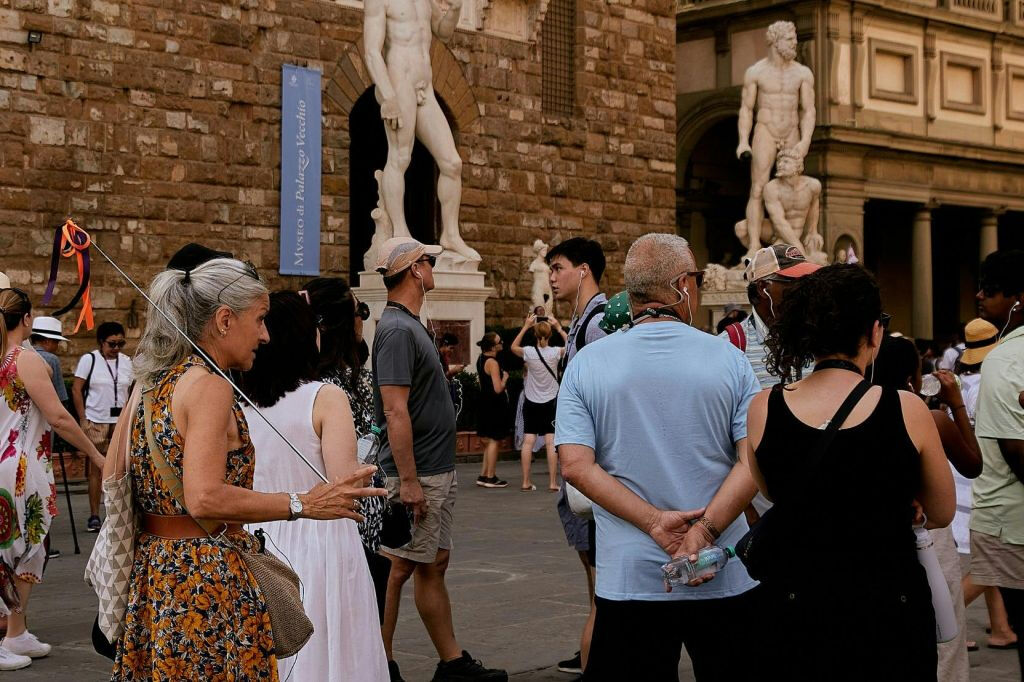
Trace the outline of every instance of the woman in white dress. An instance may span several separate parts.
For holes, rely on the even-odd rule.
[[[52,430],[86,453],[94,467],[103,468],[103,458],[59,400],[51,380],[50,368],[37,353],[22,346],[32,330],[32,307],[28,295],[19,289],[3,288],[0,292],[0,346],[3,354],[0,360],[0,514],[0,614],[8,616],[6,635],[0,644],[0,670],[14,670],[31,665],[31,659],[47,656],[52,647],[27,630],[26,613],[33,586],[42,582],[46,553],[43,542],[57,513],[56,492],[50,459]]]
[[[315,629],[311,639],[295,657],[277,661],[280,679],[385,682],[390,678],[379,627],[374,591],[355,520],[320,521],[298,518],[292,521],[269,522],[255,526],[266,533],[268,548],[290,564],[301,578],[303,606]],[[252,369],[243,375],[243,387],[268,419],[330,480],[345,476],[357,468],[355,431],[348,400],[341,388],[317,380],[318,334],[314,314],[304,299],[293,292],[277,292],[270,295],[270,309],[265,321],[271,341],[258,349]],[[253,489],[305,491],[320,481],[253,410],[247,407],[245,412],[256,454]]]

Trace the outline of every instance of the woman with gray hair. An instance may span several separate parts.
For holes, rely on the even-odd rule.
[[[140,519],[123,634],[117,645],[113,680],[277,680],[277,668],[270,619],[262,593],[234,548],[257,551],[260,540],[244,530],[241,524],[301,518],[360,520],[357,498],[384,492],[358,486],[374,467],[361,468],[343,479],[302,492],[259,493],[253,491],[254,451],[243,412],[230,384],[218,375],[173,325],[183,330],[222,371],[250,369],[259,345],[268,341],[264,318],[269,308],[268,292],[253,266],[228,258],[216,258],[186,270],[169,269],[155,276],[149,293],[152,303],[134,365],[143,393],[126,416],[130,428],[128,465],[135,503]],[[212,537],[199,522],[221,524],[221,532]],[[105,474],[116,475],[117,457],[109,457]]]

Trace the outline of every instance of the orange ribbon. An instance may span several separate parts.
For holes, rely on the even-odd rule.
[[[90,236],[69,218],[63,226],[57,229],[54,242],[54,249],[51,259],[51,271],[47,289],[43,299],[44,304],[48,303],[52,296],[56,278],[58,263],[58,255],[67,258],[76,257],[78,273],[80,288],[70,303],[60,310],[55,312],[53,316],[58,316],[70,310],[81,300],[83,305],[73,333],[77,333],[84,321],[88,330],[92,330],[94,326],[94,319],[91,296],[89,249],[91,242]]]

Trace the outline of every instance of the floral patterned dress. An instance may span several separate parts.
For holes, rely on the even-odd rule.
[[[123,638],[118,643],[113,680],[194,680],[234,682],[278,679],[270,618],[258,586],[236,552],[209,538],[171,540],[140,533],[137,541]],[[135,505],[143,512],[168,515],[187,513],[166,488],[150,457],[140,404],[132,422],[130,470]],[[199,357],[193,356],[161,377],[153,391],[153,435],[169,464],[180,477],[184,444],[171,416],[171,399],[177,380],[192,366],[207,366]],[[227,455],[226,483],[251,489],[254,470],[254,450],[242,410],[236,401],[233,411],[243,446]],[[243,530],[230,538],[239,547],[257,549],[259,540]]]
[[[338,369],[322,377],[322,381],[336,385],[342,388],[349,400],[357,439],[369,433],[375,419],[372,374],[368,368],[360,367],[353,387],[351,368]],[[365,519],[357,526],[363,546],[372,553],[376,553],[380,547],[379,538],[383,524],[383,516],[387,499],[383,497],[365,498],[362,502],[362,513]],[[372,477],[371,486],[382,488],[386,487],[386,478],[379,468]]]
[[[43,543],[53,517],[57,515],[56,492],[51,462],[51,427],[31,400],[17,370],[18,358],[25,349],[17,345],[0,361],[0,391],[4,397],[0,404],[0,520],[0,556],[4,569],[0,575],[0,589],[5,598],[0,601],[0,613],[7,615],[11,606],[11,575],[31,583],[40,583],[46,556]]]

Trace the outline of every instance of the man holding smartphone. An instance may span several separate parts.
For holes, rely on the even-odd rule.
[[[112,431],[125,404],[133,377],[131,358],[121,352],[126,343],[124,326],[116,322],[104,322],[97,327],[97,339],[99,348],[81,357],[76,368],[72,388],[72,396],[82,429],[101,453],[106,453]],[[102,472],[86,460],[90,514],[87,524],[88,532],[99,532],[101,524],[99,513],[101,494]]]

